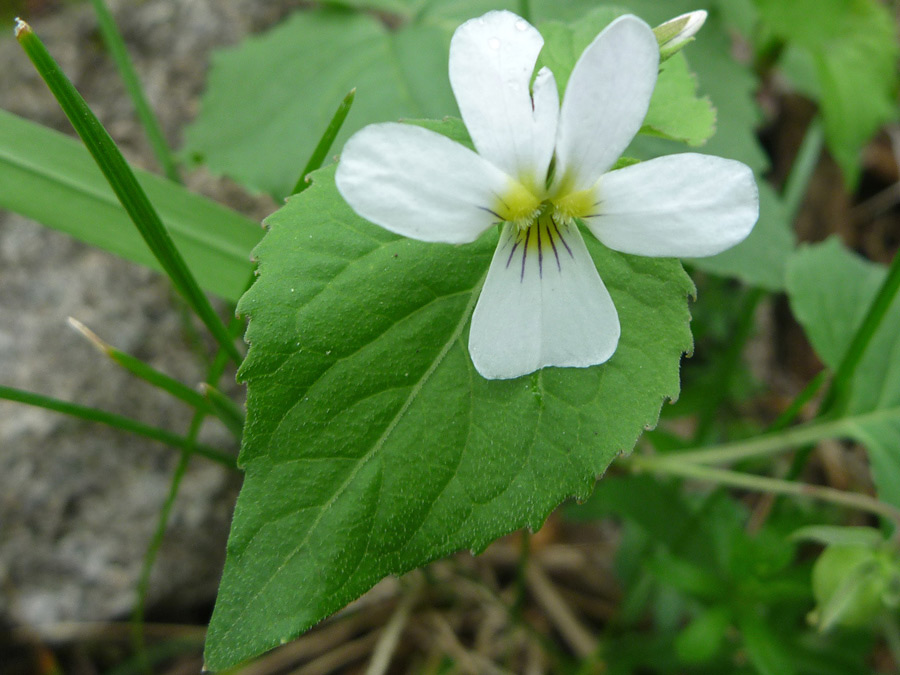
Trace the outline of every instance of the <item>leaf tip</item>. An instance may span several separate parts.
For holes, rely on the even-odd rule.
[[[111,348],[109,344],[105,342],[89,328],[81,322],[73,317],[69,316],[67,320],[70,326],[82,334],[86,338],[101,352],[108,355]]]

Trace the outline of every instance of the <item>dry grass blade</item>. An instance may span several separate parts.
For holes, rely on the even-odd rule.
[[[298,667],[302,664],[308,665],[318,658],[352,639],[355,635],[372,630],[383,623],[391,611],[389,607],[370,607],[365,611],[335,619],[309,632],[292,642],[268,654],[240,669],[236,675],[269,675]]]
[[[597,648],[597,643],[594,637],[580,621],[536,561],[526,569],[526,576],[529,589],[537,602],[544,610],[573,651],[580,657],[585,658],[594,653]]]
[[[321,675],[325,673],[339,672],[342,667],[366,657],[372,650],[379,638],[380,631],[373,631],[359,638],[345,643],[321,656],[307,664],[291,672],[291,675]]]
[[[480,654],[469,650],[460,642],[455,632],[445,616],[436,612],[431,612],[427,618],[427,624],[432,630],[431,639],[449,656],[453,659],[460,671],[472,675],[514,675],[508,671],[499,667],[489,659]]]
[[[60,645],[69,643],[100,640],[105,641],[120,639],[125,640],[129,638],[131,628],[129,622],[60,622],[56,623],[17,628],[12,630],[12,640],[17,641],[25,641],[36,636],[43,642],[52,645]],[[145,624],[148,637],[159,639],[195,639],[199,642],[203,641],[206,631],[204,627],[192,625],[174,624]]]
[[[413,578],[413,584],[407,591],[395,610],[376,645],[370,662],[365,675],[382,675],[386,673],[400,638],[408,622],[412,609],[419,600],[424,582],[421,573],[411,574]]]

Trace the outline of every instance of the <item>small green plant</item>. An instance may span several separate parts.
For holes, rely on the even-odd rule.
[[[883,639],[900,664],[900,454],[900,256],[887,268],[860,258],[835,239],[796,247],[791,228],[823,146],[836,158],[849,187],[859,181],[861,149],[884,124],[896,119],[897,47],[893,26],[879,1],[711,2],[703,12],[683,1],[624,0],[612,8],[584,0],[501,3],[484,0],[334,0],[299,11],[269,32],[216,55],[201,110],[177,155],[165,147],[107,8],[96,0],[97,16],[168,179],[133,171],[27,23],[17,21],[15,34],[87,147],[6,113],[1,113],[0,166],[20,188],[0,195],[0,204],[164,273],[215,339],[219,350],[200,392],[107,344],[75,321],[106,357],[194,408],[187,436],[37,394],[0,387],[0,397],[127,429],[173,446],[182,454],[146,565],[134,625],[137,650],[149,572],[183,473],[196,453],[244,474],[205,650],[206,667],[223,671],[292,639],[356,599],[384,577],[402,574],[464,549],[479,553],[496,539],[522,528],[537,530],[558,505],[570,522],[616,517],[623,528],[616,573],[623,595],[617,613],[601,630],[595,652],[557,661],[559,672],[659,672],[864,673],[874,640]],[[781,292],[825,368],[772,420],[759,419],[740,406],[756,388],[739,360],[761,302]],[[782,190],[765,181],[768,160],[755,134],[760,114],[753,93],[776,70],[820,105]],[[244,218],[181,187],[177,157],[188,158],[287,202],[265,220],[265,233]],[[812,446],[829,438],[856,442],[866,449],[874,495],[801,480]],[[196,442],[199,425],[210,414],[242,440],[238,459]],[[248,388],[246,415],[217,388],[229,359]],[[750,532],[743,492],[769,495],[771,510]],[[236,302],[237,319],[224,324],[204,293]],[[753,56],[740,62],[731,55],[736,33]],[[848,514],[861,514],[875,527],[849,528]],[[246,321],[246,356],[237,339]],[[87,169],[94,161],[110,187]]]

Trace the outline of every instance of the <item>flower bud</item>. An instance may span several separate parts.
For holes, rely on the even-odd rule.
[[[688,44],[703,25],[707,17],[707,12],[703,10],[696,10],[676,17],[656,27],[653,31],[659,44],[661,61],[668,59]]]
[[[836,625],[851,628],[869,626],[881,617],[883,613],[897,601],[897,589],[900,582],[900,561],[893,551],[861,545],[833,545],[827,547],[814,565],[812,573],[812,590],[817,603],[813,616],[821,631],[825,631]]]

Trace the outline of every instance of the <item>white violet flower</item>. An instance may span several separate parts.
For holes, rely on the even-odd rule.
[[[471,320],[468,349],[477,372],[487,379],[511,379],[547,366],[587,367],[608,361],[616,349],[621,331],[617,312],[578,230],[579,221],[602,243],[615,251],[646,256],[695,257],[714,255],[744,240],[758,218],[758,194],[752,171],[740,162],[694,153],[664,156],[613,171],[609,170],[641,127],[658,76],[659,46],[652,29],[632,14],[615,19],[585,50],[572,71],[561,106],[553,74],[544,67],[531,79],[543,40],[536,28],[508,11],[494,11],[460,25],[451,41],[448,75],[462,116],[477,153],[439,134],[417,126],[392,123],[371,125],[356,133],[345,145],[335,178],[340,193],[358,214],[394,233],[424,241],[458,244],[473,242],[489,228],[502,223],[500,239]]]

